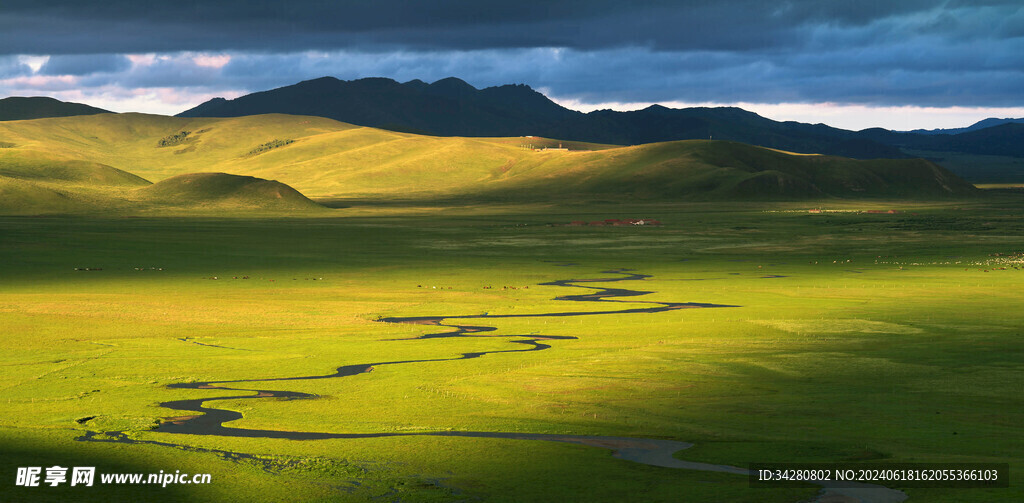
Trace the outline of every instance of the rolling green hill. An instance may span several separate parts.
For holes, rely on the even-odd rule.
[[[48,152],[8,148],[0,150],[0,212],[11,214],[74,213],[124,209],[125,203],[119,195],[128,193],[135,188],[149,186],[150,182],[138,176],[110,166],[92,161],[75,159]]]
[[[207,211],[226,212],[291,212],[324,209],[294,189],[279,182],[252,177],[217,173],[194,173],[175,176],[155,184],[134,174],[95,161],[70,159],[64,154],[43,152],[36,149],[0,149],[0,214],[108,213],[142,213],[175,211],[202,212]]]
[[[139,185],[140,177],[157,182],[188,173],[218,172],[277,180],[313,198],[350,199],[558,201],[575,198],[684,199],[776,199],[963,196],[974,192],[973,187],[935,164],[919,159],[861,161],[830,156],[800,155],[727,141],[689,140],[625,147],[561,141],[532,137],[498,138],[432,137],[349,125],[324,118],[275,114],[229,118],[182,118],[137,114],[102,114],[98,115],[0,123],[0,141],[12,146],[0,149],[0,175],[24,181],[45,179],[48,184],[82,185],[83,181]],[[142,192],[167,198],[172,192],[199,205],[204,197],[239,202],[249,197],[217,195],[213,192],[176,193],[167,186]],[[281,203],[307,204],[283,191]],[[218,186],[230,179],[194,178]]]
[[[320,206],[289,186],[276,181],[244,176],[221,173],[193,173],[172,177],[134,192],[150,203],[161,203],[168,206],[176,205],[186,207],[198,206],[203,207],[243,208],[277,210],[296,210],[320,208]]]
[[[326,209],[292,188],[279,182],[252,177],[219,173],[195,173],[176,176],[154,184],[136,177],[141,183],[104,184],[84,182],[92,172],[105,170],[83,162],[79,164],[70,164],[57,174],[67,178],[19,177],[0,175],[0,214],[76,214],[119,213],[123,214],[206,213],[214,214],[235,213],[304,213]]]

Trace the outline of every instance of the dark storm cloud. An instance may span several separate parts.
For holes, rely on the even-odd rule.
[[[431,81],[455,75],[479,87],[522,82],[564,98],[593,102],[715,101],[720,102],[834,102],[878,105],[967,106],[1020,106],[1024,78],[1024,9],[1019,0],[804,0],[778,1],[750,0],[625,2],[604,0],[552,0],[532,3],[458,0],[423,2],[403,0],[353,1],[203,1],[147,2],[118,0],[106,2],[7,0],[0,9],[0,54],[51,55],[38,75],[74,75],[82,78],[53,85],[95,87],[200,89],[204,92],[262,90],[328,74],[346,79],[374,76]],[[26,67],[17,59],[0,60],[0,78],[23,75]],[[129,65],[121,54],[159,53],[156,61]],[[224,66],[198,64],[195,55],[230,55]]]
[[[467,49],[557,46],[586,50],[636,44],[660,50],[708,49],[739,50],[800,46],[807,26],[858,27],[886,19],[954,9],[987,10],[991,27],[1000,26],[1008,11],[1019,10],[1018,2],[936,2],[932,0],[879,1],[819,0],[768,2],[757,0],[623,2],[604,0],[553,0],[542,2],[487,2],[463,0],[412,2],[407,0],[349,1],[203,1],[149,2],[120,0],[101,2],[13,0],[5,2],[0,13],[0,50],[11,53],[82,53],[159,52],[189,50],[271,50],[279,52],[346,47],[402,47],[408,49]],[[949,19],[954,26],[940,29],[956,32],[957,18]],[[1019,24],[1000,30],[1011,36]]]

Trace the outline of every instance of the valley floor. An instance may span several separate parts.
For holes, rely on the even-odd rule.
[[[1010,464],[1009,489],[900,489],[912,501],[1020,501],[1023,467],[1024,311],[1024,201],[1012,193],[993,198],[943,203],[596,204],[448,208],[352,205],[306,218],[125,217],[0,217],[0,333],[3,338],[2,499],[6,501],[222,501],[805,501],[815,498],[819,487],[753,488],[741,474],[673,468],[684,461],[740,467],[767,462],[989,462]],[[210,473],[210,484],[14,487],[18,467],[95,466],[98,473]],[[609,437],[694,444],[654,467],[620,441],[611,451],[583,438]],[[662,225],[569,225],[608,219],[655,219]]]

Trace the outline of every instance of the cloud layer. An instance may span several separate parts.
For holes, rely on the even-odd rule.
[[[218,2],[157,2],[119,1],[96,3],[14,0],[0,9],[0,95],[61,93],[104,100],[153,98],[149,111],[178,112],[211,95],[237,95],[327,75],[346,79],[374,76],[431,81],[455,75],[479,87],[522,82],[565,100],[583,103],[676,102],[693,103],[828,103],[872,107],[959,107],[1014,108],[1024,106],[1024,8],[1018,0],[858,2],[834,0],[764,2],[760,0],[618,2],[570,0],[539,3],[459,1],[296,2],[240,1]]]

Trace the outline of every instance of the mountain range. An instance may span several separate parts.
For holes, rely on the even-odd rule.
[[[656,104],[642,110],[624,112],[607,110],[584,113],[564,108],[526,85],[507,85],[478,89],[452,76],[430,84],[418,80],[402,83],[387,78],[370,78],[348,81],[325,77],[271,90],[250,94],[231,100],[216,98],[180,113],[179,117],[232,117],[269,113],[278,113],[321,116],[353,124],[405,132],[443,136],[491,137],[502,136],[536,136],[617,145],[632,145],[675,140],[698,139],[729,140],[788,151],[834,155],[861,159],[921,157],[920,150],[929,153],[947,152],[976,155],[1024,157],[1024,124],[998,119],[981,123],[954,134],[890,131],[879,128],[851,131],[820,124],[775,121],[742,109],[730,107],[670,109]]]
[[[178,115],[182,117],[234,117],[270,113],[327,117],[347,123],[402,132],[441,136],[482,137],[517,137],[532,136],[614,145],[632,145],[687,139],[728,140],[798,153],[815,153],[863,159],[924,157],[971,181],[989,183],[1021,182],[1024,174],[1024,119],[986,119],[963,129],[900,132],[874,128],[855,132],[825,125],[773,121],[743,109],[730,107],[673,109],[655,105],[642,110],[624,112],[605,110],[583,113],[563,107],[525,85],[507,85],[478,89],[457,78],[446,78],[430,84],[418,80],[402,83],[381,77],[346,81],[325,77],[232,99],[215,98]],[[8,98],[0,101],[0,120],[11,120],[102,113],[102,109],[45,98]]]
[[[101,109],[43,98],[0,100],[0,114],[27,118],[54,114],[68,117],[0,122],[0,178],[7,193],[29,189],[65,190],[83,168],[94,178],[97,168],[116,170],[155,181],[189,173],[216,171],[279,180],[315,198],[348,200],[390,198],[411,199],[471,198],[533,200],[624,196],[645,199],[934,197],[970,195],[974,189],[955,174],[976,182],[979,167],[991,163],[995,179],[1024,176],[1024,124],[1009,122],[955,134],[927,134],[871,129],[854,132],[822,125],[775,121],[732,107],[672,109],[656,105],[634,112],[598,111],[586,113],[566,109],[523,84],[478,89],[454,77],[430,83],[376,78],[351,81],[322,78],[230,100],[214,99],[174,117],[103,113]],[[961,162],[972,171],[957,171],[955,162]],[[82,201],[81,190],[65,193]]]

